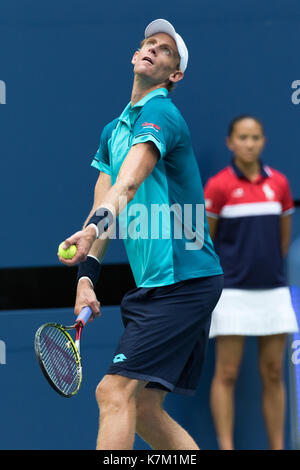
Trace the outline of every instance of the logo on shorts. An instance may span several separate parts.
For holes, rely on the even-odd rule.
[[[115,356],[113,360],[113,364],[114,363],[122,362],[127,359],[127,357],[123,354],[119,354]]]

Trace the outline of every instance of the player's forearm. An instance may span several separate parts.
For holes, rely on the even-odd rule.
[[[101,204],[106,195],[112,186],[111,183],[111,176],[105,173],[101,172],[95,186],[94,193],[94,199],[92,208],[87,218],[84,223],[83,228],[84,229],[87,225],[88,222],[92,216]]]
[[[98,188],[95,194],[93,209],[97,208],[94,213],[87,222],[84,230],[78,232],[64,242],[68,244],[73,243],[77,245],[77,257],[72,261],[84,260],[86,255],[90,250],[96,239],[103,239],[109,237],[113,230],[115,224],[116,218],[134,197],[138,189],[145,179],[149,176],[158,160],[158,155],[151,142],[150,143],[138,144],[132,147],[121,167],[117,178],[115,184],[111,187],[111,177],[108,182],[104,179],[105,186],[103,190],[99,180],[97,184]],[[105,237],[101,236],[105,233]]]
[[[80,282],[81,289],[88,285],[86,282],[87,280],[94,289],[98,281],[101,269],[101,263],[104,257],[108,247],[110,240],[109,238],[104,238],[95,240],[88,254],[86,261],[80,263],[77,274],[78,286]]]
[[[110,241],[109,237],[104,239],[99,239],[94,242],[88,254],[87,260],[79,265],[77,276],[78,284],[78,288],[80,285],[80,289],[83,289],[92,287],[94,289],[98,281],[101,269],[101,263],[104,257],[108,247]]]
[[[101,202],[101,204],[96,210],[100,208],[109,208],[113,213],[116,218],[127,205],[131,201],[132,201],[138,188],[138,186],[134,180],[120,178],[110,189],[105,196]]]
[[[121,167],[115,183],[106,193],[101,200],[101,205],[99,204],[98,208],[102,207],[107,208],[113,211],[115,218],[119,215],[129,202],[132,201],[139,187],[151,173],[158,160],[159,156],[158,150],[152,142],[147,142],[134,145],[128,153]]]
[[[94,213],[91,212],[88,219],[85,224],[85,231],[87,235],[93,237],[94,241],[91,249],[97,253],[96,256],[102,259],[108,247],[108,243],[94,244],[99,239],[103,241],[108,239],[115,228],[116,218],[133,198],[137,190],[137,186],[127,178],[126,181],[120,179],[113,185],[102,200],[100,205],[96,209],[94,204],[93,210],[95,209]],[[92,254],[90,250],[88,254]]]
[[[89,255],[93,256],[98,259],[100,263],[101,263],[105,255],[109,245],[110,240],[107,236],[107,238],[95,240],[89,252]]]
[[[93,206],[93,207],[85,221],[83,225],[83,229],[86,228],[87,224],[89,220],[95,212],[97,208],[98,207]]]

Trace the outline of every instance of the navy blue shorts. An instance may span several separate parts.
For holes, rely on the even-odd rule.
[[[162,389],[168,391],[191,395],[195,393],[200,377],[205,357],[212,312],[219,299],[223,286],[223,275],[196,278],[178,282],[168,286],[149,288],[137,288],[130,291],[124,296],[121,305],[122,318],[125,329],[120,339],[111,364],[106,374],[117,374],[130,378],[142,380],[148,382],[146,387]]]

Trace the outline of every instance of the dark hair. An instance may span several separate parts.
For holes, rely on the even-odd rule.
[[[240,115],[231,120],[231,121],[228,127],[228,136],[229,138],[232,134],[234,130],[235,125],[239,122],[245,119],[252,119],[258,123],[261,127],[263,134],[264,132],[264,130],[262,122],[257,118],[251,115],[247,114],[242,114],[244,115]]]

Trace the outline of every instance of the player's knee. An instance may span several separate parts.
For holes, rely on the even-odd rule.
[[[119,409],[122,404],[124,400],[124,396],[118,388],[113,388],[110,383],[110,381],[105,380],[105,377],[98,385],[96,389],[96,398],[99,408],[103,411],[109,409]]]
[[[97,385],[95,394],[96,398],[96,400],[99,406],[103,403],[107,396],[108,392],[108,391],[102,379],[102,381]]]
[[[109,410],[114,411],[118,410],[123,407],[128,405],[129,401],[134,397],[131,390],[132,387],[124,385],[118,378],[117,376],[105,376],[98,385],[96,389],[96,399],[99,407],[102,411]]]

